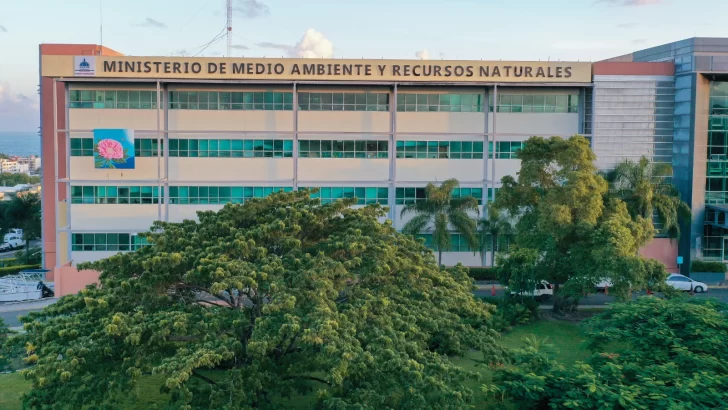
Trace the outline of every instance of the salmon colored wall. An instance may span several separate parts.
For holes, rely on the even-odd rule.
[[[84,288],[88,285],[94,283],[98,283],[100,273],[92,270],[78,271],[75,267],[69,266],[62,266],[53,269],[55,280],[54,279],[55,296],[58,297],[76,293]]]
[[[673,240],[671,241],[667,238],[655,238],[653,240],[640,250],[640,254],[645,257],[655,259],[663,263],[666,267],[667,272],[672,273],[677,273],[678,271],[677,263],[678,249],[678,240]]]

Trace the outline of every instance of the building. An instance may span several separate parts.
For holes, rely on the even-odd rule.
[[[361,204],[378,202],[391,208],[389,217],[400,230],[406,221],[399,217],[402,205],[422,199],[426,183],[456,177],[462,185],[455,195],[473,195],[483,205],[495,198],[503,175],[515,175],[521,166],[516,154],[529,136],[587,136],[598,154],[600,167],[609,168],[622,158],[647,156],[654,161],[674,162],[673,120],[677,114],[675,65],[671,62],[514,62],[387,60],[323,60],[129,57],[97,45],[63,45],[41,44],[42,155],[47,163],[43,170],[43,251],[45,268],[52,269],[61,295],[97,278],[93,272],[76,272],[75,265],[145,245],[136,234],[145,231],[154,220],[176,221],[194,217],[199,210],[217,209],[227,202],[239,202],[278,191],[318,186],[322,202],[355,195]],[[664,261],[670,270],[676,270],[677,245],[659,237],[642,252]],[[453,250],[444,254],[443,262],[482,266],[482,260],[455,234]]]
[[[15,196],[20,196],[25,195],[31,193],[39,194],[41,191],[41,184],[19,184],[11,187],[0,186],[0,200],[11,200]]]
[[[25,172],[32,175],[37,173],[41,167],[41,158],[34,155],[27,157],[18,157],[17,160],[18,164],[22,167],[24,167],[20,169],[28,169]]]

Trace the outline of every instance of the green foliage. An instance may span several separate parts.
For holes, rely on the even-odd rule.
[[[16,274],[24,270],[29,270],[40,269],[40,264],[34,264],[30,265],[17,265],[5,267],[0,268],[0,277]]]
[[[26,251],[17,251],[13,260],[20,264],[27,265],[40,265],[42,261],[42,247],[33,247]]]
[[[478,236],[479,250],[483,261],[485,260],[486,248],[490,245],[491,253],[491,258],[490,265],[495,267],[495,257],[497,246],[499,239],[503,236],[510,236],[515,234],[511,219],[502,214],[499,209],[489,205],[487,215],[477,221],[478,229]],[[490,239],[490,244],[487,243]]]
[[[2,267],[6,267],[13,266],[18,264],[18,260],[15,258],[6,258],[4,259],[0,259],[0,268]]]
[[[0,173],[0,186],[10,187],[21,184],[39,184],[41,181],[39,176],[30,176],[26,174],[20,173]]]
[[[509,364],[495,373],[493,385],[484,388],[497,398],[507,399],[520,409],[565,408],[600,409],[691,409],[726,408],[728,404],[728,330],[727,305],[712,300],[668,299],[644,297],[635,302],[618,304],[586,322],[588,346],[594,353],[588,361],[566,366],[554,360],[549,347],[533,343],[515,351]]]
[[[13,333],[6,325],[3,319],[0,316],[0,372],[11,370],[11,365],[10,348],[5,347],[8,337]]]
[[[37,409],[83,408],[116,409],[116,403],[133,396],[142,374],[160,375],[158,391],[169,394],[169,408],[275,408],[277,399],[314,392],[318,408],[464,408],[471,400],[473,391],[463,383],[472,376],[448,360],[477,349],[496,360],[501,354],[490,324],[494,307],[472,297],[472,281],[461,266],[442,270],[419,241],[377,221],[386,214],[378,204],[351,210],[352,199],[323,205],[305,192],[290,192],[247,201],[242,205],[227,204],[220,212],[199,212],[199,222],[155,223],[148,237],[151,246],[78,267],[100,270],[101,287],[91,286],[23,319],[27,333],[16,337],[27,351],[26,362],[35,365],[24,372],[34,384],[25,404]]]
[[[402,217],[411,213],[416,215],[403,226],[403,233],[414,235],[426,232],[431,232],[433,236],[433,242],[438,253],[438,263],[442,265],[442,252],[451,248],[451,243],[449,227],[452,226],[456,232],[462,234],[472,249],[478,249],[477,226],[475,221],[468,213],[478,213],[478,203],[476,199],[470,196],[459,198],[452,198],[452,191],[460,185],[456,179],[448,179],[439,186],[429,182],[425,189],[426,199],[405,205],[401,212]]]
[[[721,262],[707,261],[696,260],[691,263],[691,272],[707,272],[722,273],[726,273],[728,268],[725,263]]]
[[[30,193],[23,195],[14,197],[9,201],[0,202],[0,235],[3,235],[11,229],[18,228],[23,230],[23,238],[26,242],[26,247],[27,259],[30,259],[30,241],[39,238],[41,234],[41,203],[40,196],[35,193]]]
[[[626,203],[630,214],[633,218],[640,217],[650,219],[655,215],[657,220],[662,226],[665,233],[671,238],[680,238],[680,222],[690,222],[692,213],[688,204],[683,201],[677,188],[670,182],[673,172],[672,167],[665,163],[652,163],[644,156],[637,162],[627,159],[619,163],[614,170],[607,174],[611,193]]]
[[[531,137],[519,154],[522,164],[517,180],[508,175],[502,179],[503,186],[499,191],[495,206],[518,218],[516,244],[521,252],[531,251],[539,256],[535,267],[533,258],[522,259],[519,263],[527,263],[520,271],[524,275],[531,272],[535,280],[545,279],[552,283],[566,285],[560,291],[565,298],[576,299],[585,293],[593,291],[595,285],[605,279],[610,279],[614,285],[612,294],[622,298],[628,298],[630,288],[637,289],[646,286],[646,271],[643,260],[638,253],[639,249],[653,237],[654,229],[650,220],[639,216],[632,219],[624,202],[616,198],[606,198],[608,183],[597,173],[593,164],[595,157],[586,138],[575,136],[568,139]],[[514,262],[508,269],[519,271]]]
[[[498,265],[499,279],[500,283],[508,287],[510,291],[520,294],[524,292],[533,292],[539,280],[536,278],[536,274],[539,256],[537,251],[533,249],[515,247],[504,257],[499,255],[498,260]]]
[[[513,327],[530,323],[538,319],[540,310],[539,303],[532,297],[508,296],[504,297],[487,297],[481,298],[484,302],[495,305],[496,309],[493,319],[493,327],[500,332],[510,331]]]
[[[469,267],[468,270],[468,276],[477,281],[491,281],[498,280],[498,269],[494,268],[486,267]]]

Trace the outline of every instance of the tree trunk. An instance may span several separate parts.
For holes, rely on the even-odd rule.
[[[491,235],[491,267],[494,267],[495,257],[496,247],[497,239],[497,235]]]
[[[438,248],[438,265],[441,266],[442,264],[442,250],[439,246]]]

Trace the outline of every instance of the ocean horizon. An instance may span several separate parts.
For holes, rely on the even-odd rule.
[[[28,156],[32,155],[41,156],[41,141],[38,132],[30,131],[0,131],[0,153],[12,156]]]

